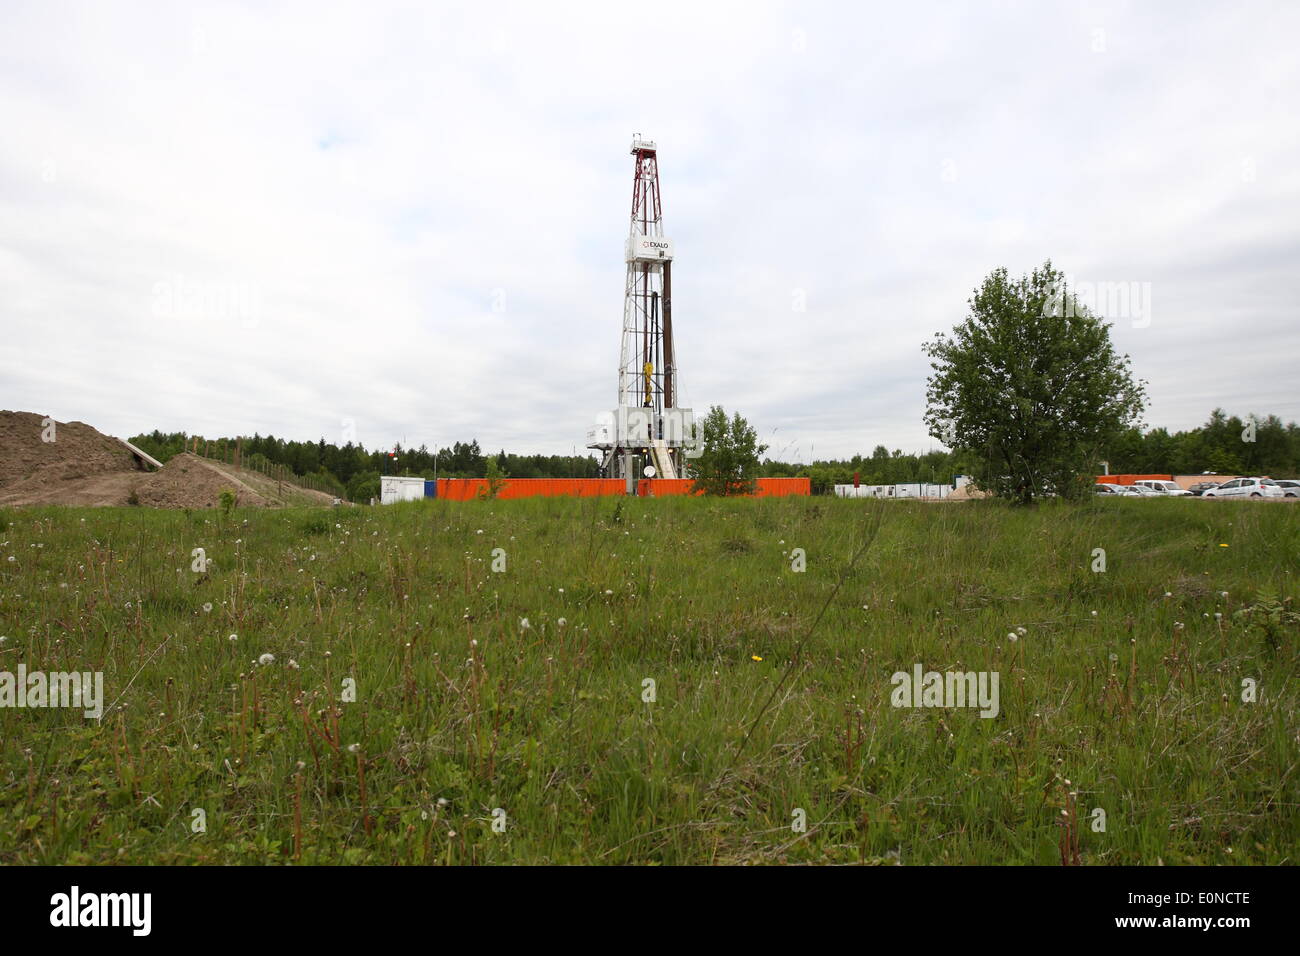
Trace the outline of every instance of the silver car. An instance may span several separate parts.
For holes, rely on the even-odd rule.
[[[1282,488],[1271,479],[1259,477],[1245,477],[1231,480],[1205,492],[1203,497],[1208,498],[1240,497],[1261,498],[1283,497],[1284,493]]]
[[[1128,486],[1134,494],[1145,497],[1167,497],[1166,493],[1146,485],[1136,484]]]
[[[1100,495],[1131,497],[1137,495],[1130,486],[1126,486],[1110,483],[1099,483],[1095,484],[1094,493]]]

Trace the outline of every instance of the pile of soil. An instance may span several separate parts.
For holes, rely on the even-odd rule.
[[[218,507],[222,490],[235,491],[237,506],[267,506],[274,504],[222,466],[189,453],[182,453],[171,458],[161,470],[149,476],[138,484],[136,491],[139,505],[167,508],[193,508]]]
[[[109,506],[136,505],[165,508],[218,508],[222,490],[235,491],[237,507],[331,504],[330,495],[280,482],[266,476],[187,453],[176,455],[160,470],[152,471],[123,443],[82,422],[53,423],[53,433],[44,423],[46,416],[27,412],[0,411],[0,506],[58,505]]]
[[[8,489],[13,485],[71,481],[99,474],[140,470],[137,457],[120,442],[81,422],[57,423],[37,413],[0,411],[0,489]]]
[[[33,413],[0,410],[0,505],[41,505],[45,504],[98,505],[125,504],[131,482],[148,477],[143,464],[120,442],[81,422],[44,424],[48,417]]]
[[[972,484],[968,483],[961,487],[953,490],[944,500],[953,501],[970,500],[984,498],[989,496],[988,492],[976,490]]]

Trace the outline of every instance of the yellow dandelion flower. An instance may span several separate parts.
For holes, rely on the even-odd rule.
[[[756,662],[763,662],[763,657],[756,655],[751,655],[751,659]]]
[[[1226,543],[1221,543],[1220,545],[1219,543],[1219,547],[1224,548],[1226,548],[1230,546]]]

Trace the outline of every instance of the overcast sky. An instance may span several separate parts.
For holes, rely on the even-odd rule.
[[[675,241],[674,324],[684,404],[741,411],[787,461],[936,446],[922,422],[927,364],[920,344],[961,320],[973,288],[998,265],[1018,275],[1049,258],[1079,283],[1124,283],[1135,292],[1112,335],[1151,387],[1147,424],[1192,428],[1214,407],[1300,418],[1300,119],[1300,5],[1174,3],[745,4],[344,4],[0,3],[0,407],[41,412],[124,436],[154,429],[436,446],[477,437],[486,449],[568,454],[616,395],[634,132],[659,143],[666,234]]]

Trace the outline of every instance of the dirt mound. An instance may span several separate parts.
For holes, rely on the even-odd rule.
[[[8,490],[15,485],[65,482],[100,474],[139,470],[138,461],[134,454],[120,442],[81,422],[58,423],[38,414],[0,410],[0,489]]]
[[[135,455],[120,442],[81,422],[59,423],[39,414],[4,410],[0,412],[0,504],[52,504],[101,505],[125,503],[127,482],[148,477]]]
[[[272,502],[254,490],[242,480],[219,465],[189,453],[181,453],[170,459],[162,469],[139,482],[136,491],[139,504],[152,507],[175,508],[193,508],[218,507],[222,490],[233,490],[237,497],[236,506],[269,506]]]
[[[198,459],[222,474],[230,476],[262,497],[270,506],[309,506],[332,505],[335,497],[328,493],[302,487],[290,482],[286,482],[250,469],[239,468],[220,462],[215,462],[205,459]]]
[[[332,496],[184,452],[171,458],[161,470],[150,472],[123,443],[81,422],[44,424],[46,417],[35,413],[0,411],[0,505],[145,506],[165,508],[218,508],[222,490],[234,490],[238,507],[331,504]]]

